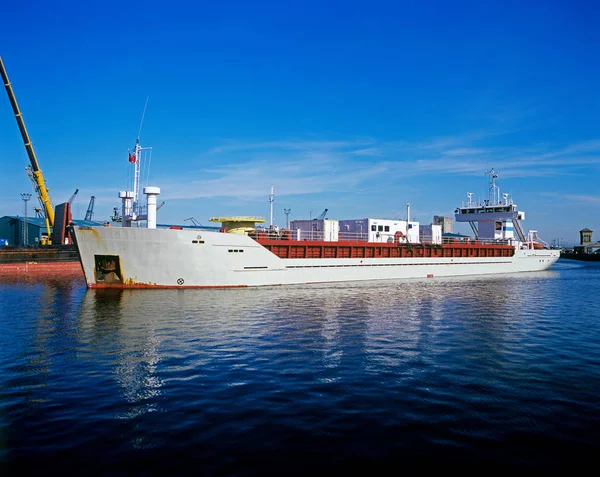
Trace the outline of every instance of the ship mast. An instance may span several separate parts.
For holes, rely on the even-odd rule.
[[[493,168],[485,174],[490,175],[491,183],[490,181],[489,198],[489,205],[496,205],[500,204],[500,189],[496,184],[496,180],[498,176],[499,172]]]
[[[149,162],[152,147],[140,147],[140,137],[148,101],[147,97],[142,117],[138,134],[134,149],[129,149],[128,156],[128,161],[133,164],[134,168],[133,177],[133,190],[119,191],[119,197],[122,201],[122,227],[132,227],[132,222],[136,222],[136,227],[140,221],[147,221],[147,228],[156,228],[156,210],[161,207],[156,205],[156,198],[160,193],[160,189],[156,187],[150,186],[142,188],[140,175],[141,171],[142,154],[145,160]],[[142,191],[147,197],[146,206],[144,206],[141,197]],[[145,170],[149,172],[149,168],[147,165]],[[143,155],[142,151],[147,151]]]
[[[146,220],[146,211],[141,198],[142,188],[140,176],[142,157],[142,151],[151,151],[152,147],[141,147],[138,136],[134,149],[130,149],[128,161],[134,165],[133,182],[133,190],[123,191],[119,192],[119,196],[123,201],[123,213],[124,226],[131,226],[131,221],[136,222],[142,220]]]
[[[275,186],[271,185],[271,189],[270,194],[268,200],[270,204],[270,229],[273,229],[273,204],[275,199],[274,198],[274,187]]]
[[[135,159],[134,164],[134,173],[133,196],[133,215],[142,215],[143,213],[140,206],[140,190],[141,186],[140,181],[141,155],[141,150],[149,150],[152,148],[142,148],[140,145],[140,138],[149,98],[147,96],[141,120],[133,155]]]
[[[139,207],[140,201],[140,175],[141,153],[141,147],[139,143],[139,138],[138,136],[134,149],[134,156],[135,160],[134,164],[134,168],[133,199],[133,215],[140,215]]]

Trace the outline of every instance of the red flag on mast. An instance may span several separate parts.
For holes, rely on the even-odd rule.
[[[136,162],[136,158],[135,154],[131,154],[130,152],[129,156],[128,161],[132,163],[135,163]]]

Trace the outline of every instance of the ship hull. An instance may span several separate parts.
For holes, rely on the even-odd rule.
[[[510,257],[429,257],[399,258],[280,258],[252,238],[242,235],[193,230],[94,227],[90,228],[75,228],[75,237],[87,285],[91,288],[215,288],[265,286],[358,281],[445,277],[471,275],[541,271],[552,265],[559,257],[559,252],[552,250],[518,250]]]

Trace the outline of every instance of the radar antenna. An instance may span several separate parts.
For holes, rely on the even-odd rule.
[[[499,171],[497,171],[493,168],[485,173],[490,176],[490,180],[489,199],[490,205],[496,205],[500,203],[500,192],[499,188],[496,184],[496,180],[498,177]]]

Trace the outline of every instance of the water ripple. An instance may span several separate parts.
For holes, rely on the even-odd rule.
[[[418,464],[423,468],[460,465],[548,467],[587,460],[600,448],[600,409],[596,401],[600,391],[600,267],[559,263],[548,272],[509,276],[229,290],[134,290],[113,292],[87,291],[79,281],[0,284],[0,460],[8,472],[22,474],[41,469],[118,475],[131,473],[168,475],[208,473],[243,475],[304,471],[375,470],[391,463]]]

